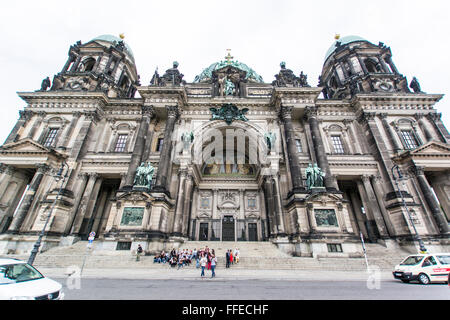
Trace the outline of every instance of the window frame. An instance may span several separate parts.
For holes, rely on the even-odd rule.
[[[129,134],[127,133],[118,133],[114,147],[114,152],[119,153],[121,153],[126,152],[126,148],[129,137]],[[124,141],[120,138],[125,137],[125,139]],[[120,145],[120,147],[122,148],[118,149]]]

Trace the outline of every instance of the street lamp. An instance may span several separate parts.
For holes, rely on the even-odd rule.
[[[35,259],[40,247],[42,239],[45,233],[45,230],[49,222],[52,215],[53,210],[61,194],[63,187],[65,181],[68,176],[69,168],[66,162],[63,160],[62,164],[57,173],[54,177],[56,181],[62,180],[58,193],[53,203],[44,225],[35,244],[28,260],[28,264],[32,265]],[[63,171],[65,166],[67,168],[66,172],[63,177],[62,175]]]
[[[400,194],[402,201],[402,203],[408,215],[409,220],[414,230],[415,234],[415,236],[419,244],[420,250],[423,253],[427,251],[427,250],[420,236],[419,235],[406,203],[401,190],[399,187],[398,180],[400,180],[404,178],[398,166],[399,165],[394,165],[391,170],[392,171],[392,175],[396,184],[396,186]],[[394,174],[396,170],[398,177]]]

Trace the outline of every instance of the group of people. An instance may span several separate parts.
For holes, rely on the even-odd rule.
[[[196,263],[196,268],[201,268],[201,277],[205,278],[205,270],[211,270],[211,278],[215,278],[215,268],[217,264],[217,258],[214,249],[210,249],[207,245],[204,249],[195,250],[181,249],[177,250],[174,248],[169,252],[162,251],[154,257],[154,263],[168,263],[172,267],[178,267],[178,269],[191,264],[194,260]],[[230,248],[226,253],[226,268],[229,268],[231,264],[239,263],[239,250],[237,247],[233,252]]]
[[[233,251],[231,249],[227,250],[226,255],[226,268],[229,268],[231,264],[238,263],[239,261],[239,250],[240,249],[236,248],[233,253]]]

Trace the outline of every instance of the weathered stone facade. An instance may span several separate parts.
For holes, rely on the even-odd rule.
[[[298,78],[283,62],[275,81],[266,84],[251,68],[230,58],[204,69],[192,84],[185,82],[176,62],[162,77],[156,71],[149,86],[140,85],[131,49],[120,39],[110,36],[101,36],[85,44],[79,42],[70,48],[68,61],[52,83],[35,92],[19,92],[27,104],[0,151],[0,254],[30,252],[38,234],[48,219],[45,247],[70,244],[95,232],[97,245],[106,251],[145,243],[145,250],[153,251],[188,240],[229,241],[272,241],[284,250],[300,256],[357,256],[361,254],[360,234],[367,241],[414,247],[416,243],[414,226],[429,250],[447,250],[449,245],[450,193],[450,137],[434,107],[443,95],[425,93],[412,84],[413,93],[391,60],[391,50],[383,44],[374,45],[360,38],[350,37],[337,40],[328,52],[318,87],[310,86],[302,72]],[[156,169],[150,188],[133,186],[136,170],[142,162],[150,164]],[[305,168],[316,163],[324,174],[323,185],[307,188]],[[66,179],[54,179],[60,166],[67,175]]]

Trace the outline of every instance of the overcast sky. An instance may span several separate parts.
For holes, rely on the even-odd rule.
[[[0,129],[0,145],[7,138],[25,104],[17,95],[17,91],[33,91],[39,89],[43,78],[49,76],[51,80],[62,68],[66,61],[69,47],[80,39],[84,44],[99,35],[106,34],[118,35],[124,32],[126,41],[133,50],[142,85],[148,85],[156,66],[161,74],[176,60],[186,82],[192,82],[197,74],[212,63],[223,59],[228,48],[236,60],[243,62],[256,71],[268,83],[272,82],[282,60],[298,75],[302,71],[307,74],[309,83],[313,86],[317,85],[327,49],[333,44],[335,34],[360,36],[375,44],[380,41],[391,47],[394,62],[400,73],[407,77],[409,83],[413,76],[417,76],[423,91],[430,93],[441,93],[446,95],[436,106],[446,126],[450,129],[449,101],[450,79],[449,57],[450,1],[379,0],[375,1],[287,1],[279,0],[237,1],[233,0],[177,1],[81,1],[0,1],[0,28],[2,32],[0,62],[2,73],[0,80],[1,106]]]

